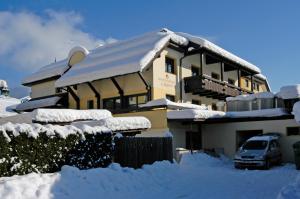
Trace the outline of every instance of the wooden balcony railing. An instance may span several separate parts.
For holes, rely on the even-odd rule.
[[[185,92],[187,93],[200,94],[200,95],[214,98],[219,99],[224,99],[231,96],[232,97],[237,96],[244,93],[252,93],[246,90],[219,80],[214,79],[210,77],[206,76],[202,75],[204,76],[193,76],[184,78],[184,84]]]

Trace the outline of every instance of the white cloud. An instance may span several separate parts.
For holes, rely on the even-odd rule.
[[[48,64],[54,61],[55,57],[58,60],[65,58],[71,48],[77,45],[83,45],[89,49],[94,48],[100,44],[112,42],[115,39],[110,38],[106,41],[97,39],[90,34],[83,31],[80,27],[83,23],[83,19],[80,15],[73,12],[58,12],[51,10],[47,10],[44,17],[28,12],[20,12],[16,13],[10,12],[0,12],[0,65],[1,67],[5,65],[17,69],[24,70],[24,69],[32,71],[37,69],[44,65]]]

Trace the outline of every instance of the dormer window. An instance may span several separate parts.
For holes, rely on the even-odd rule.
[[[171,58],[167,57],[165,57],[165,72],[175,74],[175,60]]]

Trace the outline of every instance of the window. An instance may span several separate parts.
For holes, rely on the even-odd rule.
[[[136,95],[124,96],[124,108],[137,108],[139,104],[144,104],[148,101],[147,94],[138,94]],[[113,98],[105,99],[103,101],[103,108],[106,109],[112,110],[117,109],[121,109],[121,99],[117,97]]]
[[[194,66],[191,67],[192,76],[199,76],[199,68]]]
[[[87,109],[94,109],[94,101],[92,100],[88,100],[87,103]]]
[[[218,79],[220,79],[220,75],[216,73],[211,73],[211,77],[214,79],[220,80]]]
[[[137,107],[137,97],[135,96],[131,96],[129,97],[128,98],[128,107],[130,108]]]
[[[232,85],[235,85],[235,81],[232,79],[228,78],[228,83]]]
[[[192,104],[199,105],[202,103],[198,100],[192,100]]]
[[[147,95],[141,95],[137,97],[137,102],[138,106],[140,104],[145,104],[148,100],[147,99]]]
[[[110,110],[115,109],[115,99],[104,99],[103,102],[103,108],[105,109],[109,109]]]
[[[287,127],[287,136],[298,135],[300,135],[300,127]]]
[[[245,83],[246,87],[249,87],[249,80],[245,80]]]
[[[175,102],[175,96],[171,95],[166,95],[166,99],[171,100],[169,101]]]
[[[175,60],[171,58],[167,57],[165,57],[165,70],[168,74],[169,73],[175,74]]]
[[[201,141],[202,139],[201,132],[186,132],[186,149],[194,150],[198,150],[202,149],[202,141]]]

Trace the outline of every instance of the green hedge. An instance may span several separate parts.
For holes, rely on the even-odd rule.
[[[67,165],[74,166],[80,169],[84,169],[102,167],[106,167],[112,162],[113,144],[112,133],[104,133],[88,134],[84,133],[85,140],[81,134],[73,134],[69,135],[65,138],[62,138],[57,135],[48,137],[47,132],[42,133],[41,132],[37,138],[28,137],[27,133],[21,133],[17,136],[14,136],[12,132],[5,132],[12,139],[9,141],[3,136],[3,132],[0,131],[0,176],[4,176],[21,175],[33,172],[44,173],[50,173],[59,171],[63,165]]]

